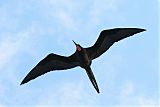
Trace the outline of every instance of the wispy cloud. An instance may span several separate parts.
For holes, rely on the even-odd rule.
[[[92,104],[92,105],[96,103],[98,100],[96,98],[92,98],[92,96],[86,93],[88,92],[85,89],[85,85],[84,85],[85,83],[81,81],[79,82],[73,82],[67,83],[69,82],[64,82],[64,84],[60,84],[63,86],[59,87],[59,89],[54,91],[52,95],[50,95],[50,92],[49,92],[45,94],[44,93],[45,101],[44,99],[40,99],[39,98],[38,105],[46,105],[61,106],[65,106],[63,105],[67,106],[80,105]]]
[[[15,54],[17,53],[19,47],[16,42],[15,43],[12,39],[11,41],[11,38],[6,38],[0,42],[0,53],[1,51],[0,60],[1,60],[0,64],[0,68],[3,68],[1,67],[5,66],[6,63],[9,62],[14,55]]]
[[[58,20],[65,28],[75,30],[73,29],[77,28],[76,24],[76,20],[72,17],[74,16],[72,16],[68,13],[64,11],[58,11],[55,15],[54,13],[55,17],[57,17]]]
[[[28,50],[29,47],[31,43],[28,42],[30,42],[36,37],[34,36],[30,36],[33,34],[35,27],[34,23],[31,27],[24,31],[23,30],[15,33],[12,33],[8,34],[8,33],[3,37],[5,38],[1,38],[0,43],[0,53],[1,51],[0,58],[1,62],[0,63],[0,69],[1,69],[5,66],[6,66],[7,63],[11,63],[12,62],[12,58],[19,53],[24,51],[25,52],[31,53],[33,51],[30,49]],[[30,47],[30,48],[34,49],[31,47]]]
[[[137,88],[136,85],[131,82],[128,82],[124,84],[124,87],[123,85],[120,91],[120,95],[119,98],[120,102],[118,102],[122,105],[133,105],[148,106],[146,105],[150,106],[154,106],[153,107],[157,105],[158,105],[157,101],[153,101],[155,100],[151,98],[148,97],[150,96],[145,96],[143,93],[144,90],[140,89],[138,92],[138,89],[135,88]]]
[[[91,21],[94,23],[101,23],[99,22],[103,19],[100,18],[107,18],[107,15],[109,18],[110,12],[114,12],[112,11],[119,9],[117,8],[118,4],[118,1],[116,0],[106,0],[102,2],[101,2],[98,0],[93,0],[95,1],[91,2],[92,6],[90,8]]]
[[[68,29],[72,31],[73,30],[77,29],[78,26],[77,25],[78,21],[75,15],[77,14],[78,15],[77,13],[79,13],[79,9],[82,7],[79,7],[81,3],[80,1],[66,0],[68,1],[58,0],[48,0],[46,3],[46,1],[44,2],[46,7],[50,8],[49,9],[48,14],[51,19],[51,17],[55,18],[56,22],[57,22],[61,25],[66,29]],[[58,6],[57,4],[58,2]]]
[[[25,94],[21,93],[20,95],[15,93],[22,92],[17,86],[18,85],[19,87],[19,83],[18,78],[19,78],[18,74],[20,74],[19,68],[20,69],[22,68],[20,67],[23,59],[17,56],[21,56],[23,52],[24,53],[27,55],[32,55],[30,56],[34,57],[36,52],[35,51],[33,46],[35,45],[33,41],[35,41],[35,37],[36,39],[39,34],[37,32],[37,35],[33,36],[32,35],[36,32],[35,28],[38,29],[35,23],[28,28],[26,30],[22,29],[13,33],[8,34],[8,33],[3,37],[1,37],[0,42],[0,53],[1,51],[0,58],[0,73],[1,77],[0,84],[0,94],[1,92],[0,101],[1,99],[0,103],[3,104],[7,105],[14,104],[21,104],[24,102],[19,98],[21,97]],[[24,93],[27,92],[26,89],[22,89]],[[7,100],[9,96],[12,100]],[[15,102],[13,101],[17,100],[19,101]],[[8,90],[12,88],[12,92],[11,90]],[[16,95],[13,96],[13,94],[16,94]],[[17,58],[19,59],[16,59]],[[26,98],[27,100],[27,97]]]

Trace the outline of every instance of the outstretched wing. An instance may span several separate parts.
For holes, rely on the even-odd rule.
[[[75,54],[77,53],[74,53],[74,54],[68,57],[58,55],[54,54],[50,54],[38,63],[27,75],[21,83],[22,84],[26,83],[31,80],[36,78],[37,77],[46,73],[50,71],[56,70],[60,70],[69,69],[77,66],[80,64],[77,61],[76,55]]]
[[[99,37],[95,44],[91,47],[87,48],[86,49],[88,55],[90,59],[94,59],[100,56],[101,55],[111,47],[114,43],[119,41],[123,39],[133,35],[140,32],[145,31],[145,29],[135,28],[116,28],[114,29],[104,30],[101,32]]]

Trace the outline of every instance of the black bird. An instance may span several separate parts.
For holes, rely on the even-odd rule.
[[[108,50],[114,43],[119,41],[123,39],[133,35],[140,32],[145,31],[145,29],[137,28],[116,28],[112,29],[104,30],[100,33],[100,35],[96,42],[93,46],[86,48],[84,48],[78,44],[77,44],[73,41],[76,46],[76,52],[70,56],[66,57],[67,56],[62,56],[51,53],[37,64],[28,74],[21,83],[21,85],[28,82],[29,81],[36,78],[37,77],[51,71],[58,70],[63,70],[73,68],[79,66],[84,69],[85,69],[88,76],[91,82],[98,93],[99,93],[99,89],[95,78],[93,73],[90,67],[92,60],[98,57]]]

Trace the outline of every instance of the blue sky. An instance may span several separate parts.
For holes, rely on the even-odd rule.
[[[114,106],[118,107],[127,106],[145,107],[149,106],[154,107],[158,104],[159,99],[158,80],[159,75],[158,64],[158,8],[158,1],[154,0],[83,0],[79,1],[71,0],[0,0],[0,70],[0,107],[13,106],[37,106],[35,107],[44,106],[75,106],[75,105],[91,107],[108,106]],[[107,52],[97,59],[93,61],[92,66],[93,71],[100,89],[100,94],[97,94],[83,69],[79,67],[64,71],[57,71],[48,73],[24,85],[20,86],[21,81],[34,66],[49,53],[54,53],[69,56],[75,51],[75,46],[71,40],[73,40],[85,47],[93,45],[102,30],[117,27],[135,27],[148,29],[146,31],[121,41],[113,45]]]

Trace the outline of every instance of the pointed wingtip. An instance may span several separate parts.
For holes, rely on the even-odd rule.
[[[147,29],[139,28],[134,28],[139,32],[147,31],[145,30]]]
[[[141,31],[146,31],[146,29],[141,29]]]
[[[136,31],[135,34],[138,33],[146,31],[146,29],[140,28],[135,28]]]
[[[139,28],[140,32],[146,31],[146,29],[140,28],[140,30]]]

